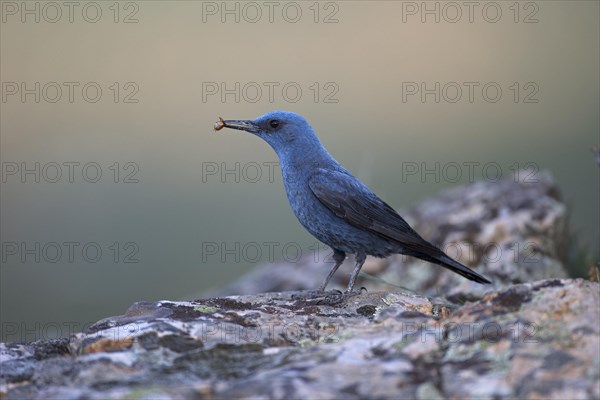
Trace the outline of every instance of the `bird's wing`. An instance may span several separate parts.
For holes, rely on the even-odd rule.
[[[403,248],[402,253],[418,257],[427,261],[438,264],[476,282],[483,283],[491,283],[488,279],[447,256],[444,252],[420,237],[394,209],[380,199],[361,182],[347,172],[319,169],[317,173],[309,178],[309,186],[312,191],[319,201],[339,217],[358,228],[372,232],[391,241],[396,242]]]
[[[419,236],[395,210],[378,197],[356,178],[348,173],[322,169],[309,178],[309,187],[320,202],[345,221],[359,228],[370,231],[389,240],[398,242],[408,251],[431,253],[439,250]]]

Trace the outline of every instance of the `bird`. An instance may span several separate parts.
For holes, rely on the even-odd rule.
[[[321,143],[315,132],[303,116],[293,112],[276,110],[267,113],[253,120],[225,120],[221,117],[214,125],[215,132],[225,128],[248,132],[266,141],[278,156],[286,194],[291,207],[300,224],[312,235],[332,249],[334,264],[317,292],[324,292],[331,279],[349,254],[354,254],[356,263],[344,293],[352,293],[357,278],[368,255],[381,258],[394,254],[409,255],[439,265],[480,284],[491,284],[490,280],[448,256],[440,249],[423,238],[391,207],[334,159]]]

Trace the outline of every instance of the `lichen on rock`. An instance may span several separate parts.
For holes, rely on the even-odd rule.
[[[327,268],[308,257],[293,265],[280,264],[262,267],[216,294],[192,301],[135,302],[122,316],[104,318],[85,331],[67,338],[24,343],[0,343],[0,399],[104,399],[323,398],[439,399],[446,398],[513,398],[600,399],[600,283],[566,277],[562,252],[566,222],[565,211],[550,176],[542,173],[535,184],[513,180],[497,183],[479,183],[450,190],[410,210],[406,215],[426,237],[439,244],[494,243],[502,255],[491,260],[492,246],[483,246],[463,261],[494,280],[492,287],[471,283],[439,267],[400,257],[384,260],[372,259],[364,270],[382,277],[384,281],[362,280],[369,291],[345,297],[334,291],[315,297],[299,290],[316,288]],[[415,291],[398,290],[389,282],[401,282]]]

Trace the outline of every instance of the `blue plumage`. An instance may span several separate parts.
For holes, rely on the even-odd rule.
[[[223,127],[247,131],[263,139],[272,147],[279,157],[284,184],[289,202],[298,220],[313,236],[333,249],[335,264],[319,290],[324,290],[332,276],[342,263],[347,253],[355,254],[357,262],[347,288],[347,292],[351,291],[367,255],[383,257],[396,253],[414,256],[447,268],[471,280],[481,283],[491,283],[487,279],[449,257],[436,247],[419,236],[396,211],[373,193],[370,189],[341,166],[323,147],[313,129],[301,115],[285,111],[273,111],[253,120],[220,120],[217,130]]]

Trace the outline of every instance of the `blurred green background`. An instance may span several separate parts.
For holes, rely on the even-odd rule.
[[[473,179],[494,179],[499,170],[504,178],[527,164],[552,171],[572,212],[572,221],[581,242],[597,253],[599,239],[599,172],[589,149],[599,141],[599,3],[595,1],[481,2],[472,12],[461,2],[426,2],[433,14],[423,13],[422,2],[358,1],[276,3],[271,10],[262,3],[179,1],[81,2],[71,10],[62,3],[2,1],[2,21],[0,30],[2,98],[0,115],[2,172],[1,209],[2,262],[0,270],[2,340],[31,340],[65,335],[106,316],[120,314],[134,301],[189,298],[227,283],[264,261],[294,258],[297,247],[310,252],[316,241],[297,223],[287,203],[278,169],[270,180],[269,166],[277,157],[267,145],[251,135],[235,131],[211,131],[218,116],[228,119],[254,118],[275,108],[304,114],[334,157],[394,207],[403,208],[448,187],[470,181],[468,163],[473,163]],[[431,91],[421,99],[421,82]],[[438,171],[421,176],[423,167],[434,171],[438,162]],[[275,242],[272,254],[265,242]],[[417,165],[416,175],[407,175]]]

